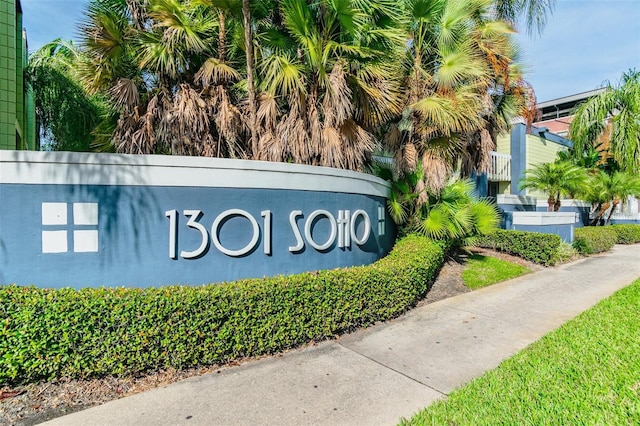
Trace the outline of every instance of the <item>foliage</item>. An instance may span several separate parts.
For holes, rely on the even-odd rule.
[[[583,150],[577,152],[574,147],[558,152],[556,161],[569,162],[590,172],[593,171],[602,171],[608,174],[612,174],[615,172],[621,170],[619,164],[611,157],[606,155],[606,149],[604,148],[602,143],[595,146],[590,146]]]
[[[422,171],[420,166],[415,171],[403,174],[401,177],[395,177],[392,166],[378,162],[374,162],[372,169],[372,173],[381,178],[386,180],[391,184],[391,188],[387,202],[387,206],[390,216],[398,227],[399,235],[404,235],[408,233],[419,218],[419,202],[418,197],[423,196],[424,188],[420,191],[415,190],[422,178]]]
[[[433,190],[439,190],[445,185],[453,169],[461,160],[463,176],[487,170],[498,133],[509,128],[510,119],[518,115],[527,115],[526,111],[534,104],[532,92],[524,81],[517,60],[517,49],[512,40],[513,27],[496,16],[491,2],[480,0],[467,1],[453,0],[407,0],[401,3],[409,41],[404,56],[400,62],[403,92],[402,113],[383,127],[385,147],[396,153],[396,165],[399,171],[412,173],[420,164],[424,171],[423,184]]]
[[[615,231],[617,236],[616,244],[633,244],[640,243],[640,225],[630,224],[615,224],[617,225],[612,225],[608,228]]]
[[[616,86],[608,84],[604,87],[604,91],[581,105],[577,109],[570,128],[570,133],[574,146],[576,155],[580,155],[585,151],[602,143],[607,152],[606,156],[610,156],[618,162],[622,169],[632,173],[640,168],[640,71],[630,70],[623,74],[620,83]]]
[[[578,256],[578,251],[574,248],[572,244],[564,241],[563,240],[557,250],[556,263],[563,263],[572,260],[577,254]]]
[[[437,192],[428,191],[428,201],[420,207],[421,217],[416,226],[416,231],[424,235],[436,239],[457,241],[461,243],[468,243],[467,239],[472,239],[478,236],[487,234],[497,229],[499,222],[499,215],[496,205],[489,200],[476,198],[474,182],[468,179],[452,179],[441,191]]]
[[[617,234],[615,230],[610,227],[586,227],[575,229],[573,246],[581,255],[588,255],[608,251],[617,243]]]
[[[558,211],[561,205],[560,199],[564,195],[580,192],[584,186],[587,180],[587,175],[584,169],[565,161],[557,161],[555,162],[539,164],[525,171],[525,176],[520,182],[520,188],[537,190],[543,192],[548,195],[548,211]]]
[[[236,359],[280,351],[308,341],[324,339],[401,314],[425,294],[443,259],[443,246],[424,237],[410,236],[399,241],[390,254],[372,265],[261,279],[251,279],[228,283],[198,287],[176,286],[143,289],[117,288],[53,290],[12,286],[0,287],[0,375],[0,383],[16,383],[64,377],[81,377],[134,374],[139,372],[170,367],[180,368],[229,362]]]
[[[47,149],[74,151],[89,151],[93,137],[91,133],[100,121],[101,115],[106,112],[107,106],[99,96],[89,96],[77,82],[75,71],[76,62],[79,53],[76,47],[72,43],[57,38],[30,55],[29,63],[26,73],[26,79],[34,94],[35,109],[37,124],[37,136],[41,145]]]
[[[91,0],[85,22],[80,27],[85,47],[81,77],[88,90],[109,94],[111,101],[121,110],[112,137],[118,151],[132,153],[171,153],[185,155],[220,156],[291,162],[361,170],[375,146],[371,129],[398,111],[398,84],[389,65],[398,62],[394,58],[406,39],[396,24],[397,17],[396,4],[386,0],[367,0],[359,2],[335,2],[327,0],[311,3],[295,0],[270,1],[153,0]]]
[[[608,224],[613,213],[620,202],[631,195],[640,196],[640,176],[630,173],[618,171],[608,174],[603,171],[600,171],[591,175],[587,184],[582,192],[582,196],[584,200],[593,204],[597,213],[593,219],[591,224],[596,224],[601,221],[608,210],[609,213],[604,224]]]
[[[627,425],[640,424],[640,412],[638,404],[638,366],[640,362],[640,342],[637,337],[637,326],[640,321],[640,280],[636,280],[631,286],[621,290],[557,329],[477,379],[451,393],[447,398],[437,402],[407,420],[402,420],[399,425],[493,425],[506,423],[528,425],[559,424],[606,424]]]
[[[477,236],[486,234],[496,229],[499,223],[499,214],[496,205],[485,199],[479,199],[475,193],[475,186],[472,180],[451,178],[445,187],[440,190],[434,190],[422,185],[422,170],[420,165],[415,171],[406,173],[401,178],[395,178],[390,166],[378,163],[374,167],[374,174],[391,182],[391,190],[388,202],[388,209],[391,217],[400,228],[400,234],[415,232],[437,240],[451,240],[453,244],[463,244]]]
[[[399,55],[407,38],[400,28],[398,3],[390,0],[366,0],[355,2],[324,0],[309,2],[302,0],[282,0],[274,4],[274,11],[269,20],[260,23],[257,27],[259,96],[258,122],[260,137],[255,158],[273,161],[288,161],[357,170],[361,171],[376,146],[372,129],[400,112],[401,87],[395,73]]]
[[[462,273],[462,278],[466,286],[474,290],[517,277],[530,272],[526,267],[513,263],[492,257],[474,254],[466,260],[465,268]]]
[[[520,115],[530,118],[536,100],[523,78],[513,34],[517,19],[525,15],[528,28],[541,28],[552,9],[551,0],[469,0],[365,0],[354,2],[283,0],[91,0],[79,29],[83,46],[74,59],[74,73],[85,91],[110,101],[92,135],[96,149],[132,153],[166,153],[282,161],[363,170],[380,141],[396,154],[398,169],[411,174],[419,163],[424,167],[423,184],[434,190],[443,189],[454,167],[462,163],[462,176],[486,172],[498,132],[508,129],[511,118]]]
[[[490,234],[480,237],[476,243],[477,246],[505,252],[543,265],[552,265],[556,263],[558,259],[558,251],[562,241],[559,235],[551,234],[546,234],[534,232],[507,230],[498,229]]]
[[[241,79],[242,56],[238,49],[227,48],[231,33],[241,28],[237,21],[226,22],[227,15],[235,11],[233,1],[215,8],[204,1],[151,0],[91,0],[88,5],[86,15],[79,28],[83,45],[77,71],[81,84],[90,93],[100,93],[107,97],[118,112],[115,117],[108,117],[102,128],[106,137],[102,138],[101,144],[113,144],[118,152],[131,153],[167,153],[190,155],[239,157],[247,152],[242,114],[237,105],[242,93],[236,85]]]
[[[494,2],[498,17],[515,25],[518,19],[524,18],[527,32],[531,35],[535,33],[540,34],[544,28],[549,14],[552,14],[556,0],[495,0]]]

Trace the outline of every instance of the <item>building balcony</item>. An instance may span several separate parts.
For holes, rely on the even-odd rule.
[[[498,153],[499,152],[492,151],[490,155],[491,157],[491,164],[488,171],[487,175],[488,181],[498,182],[511,181],[511,155]]]

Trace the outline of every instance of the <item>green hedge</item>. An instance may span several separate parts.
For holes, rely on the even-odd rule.
[[[129,374],[169,367],[181,368],[222,363],[244,357],[276,352],[310,341],[323,339],[402,314],[425,294],[444,258],[444,247],[424,237],[409,236],[398,242],[388,256],[371,265],[262,279],[251,279],[221,284],[196,287],[181,286],[141,289],[116,288],[47,290],[30,287],[8,286],[0,288],[0,383],[18,383],[63,377],[82,377]]]
[[[479,237],[476,243],[477,246],[505,252],[543,265],[552,265],[556,263],[558,257],[558,253],[562,240],[559,235],[524,231],[506,230],[499,229],[489,234]]]
[[[573,246],[581,255],[588,255],[608,251],[615,245],[618,238],[617,232],[610,226],[604,227],[587,227],[575,229]]]
[[[633,244],[640,243],[640,225],[630,224],[621,224],[617,225],[612,225],[608,227],[614,230],[617,235],[617,244]]]

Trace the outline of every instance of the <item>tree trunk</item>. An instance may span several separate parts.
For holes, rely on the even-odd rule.
[[[561,195],[559,191],[556,195],[554,205],[554,212],[558,212],[561,206]]]
[[[220,62],[226,62],[226,16],[225,11],[221,10],[219,12],[219,23],[218,46],[218,54]]]
[[[551,195],[548,199],[547,201],[548,205],[548,212],[553,212],[554,210],[555,202],[555,198]]]
[[[618,199],[614,199],[612,204],[611,209],[609,213],[605,222],[605,225],[608,225],[610,222],[611,217],[617,206],[620,202],[620,200]]]
[[[593,219],[592,224],[598,225],[598,223],[604,215],[610,206],[610,203],[606,202],[607,203],[602,203],[599,208],[599,211],[595,218]]]
[[[258,138],[256,126],[257,124],[256,97],[254,82],[254,64],[251,19],[250,4],[250,0],[242,0],[242,8],[244,29],[245,47],[247,67],[247,77],[249,110],[250,120],[249,125],[251,136],[251,158],[255,159],[258,151]]]

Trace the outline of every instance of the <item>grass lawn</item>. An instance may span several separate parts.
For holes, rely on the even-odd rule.
[[[466,286],[472,289],[477,289],[516,277],[530,272],[528,268],[506,261],[492,257],[475,254],[468,258],[466,266],[461,275]]]
[[[409,420],[402,420],[400,425],[496,425],[500,424],[539,425],[640,425],[640,287],[640,278],[630,286],[621,290],[504,362],[497,368],[451,393],[447,400],[438,402],[418,413]]]

